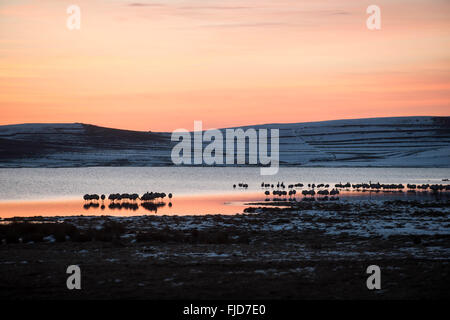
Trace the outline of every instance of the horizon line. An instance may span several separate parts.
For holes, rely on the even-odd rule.
[[[357,120],[385,119],[412,118],[449,118],[450,115],[446,116],[418,115],[411,116],[399,116],[375,117],[353,118],[344,118],[324,120],[315,121],[297,122],[282,122],[266,123],[252,124],[233,126],[220,127],[214,129],[221,129],[253,127],[262,126],[285,125],[294,124],[319,123],[340,121]],[[29,125],[48,125],[77,124],[94,126],[103,128],[121,130],[126,131],[143,132],[166,133],[171,131],[163,131],[141,130],[114,127],[99,125],[91,123],[79,122],[22,122],[24,123],[0,124],[0,127],[12,126]],[[202,121],[200,120],[192,120],[195,121]]]

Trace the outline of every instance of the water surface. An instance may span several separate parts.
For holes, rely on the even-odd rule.
[[[0,217],[47,215],[69,215],[86,214],[91,215],[108,214],[119,215],[142,214],[233,214],[241,211],[246,207],[245,203],[251,201],[264,201],[265,197],[261,188],[261,182],[276,184],[283,181],[285,185],[297,183],[321,183],[333,185],[339,182],[359,183],[364,182],[428,184],[440,183],[447,184],[441,180],[450,177],[450,169],[446,168],[281,168],[276,176],[261,176],[259,168],[189,167],[91,167],[89,168],[36,168],[0,169]],[[88,208],[84,207],[85,203],[81,196],[86,193],[108,194],[113,193],[135,193],[142,194],[148,191],[173,193],[174,198],[170,200],[166,198],[156,211],[138,207],[138,209],[109,209],[109,202],[105,201],[103,211],[100,202]],[[365,198],[387,197],[392,199],[418,197],[430,197],[428,193],[409,194],[405,193],[342,193],[340,197]],[[241,182],[248,184],[248,189],[237,188],[232,186]]]

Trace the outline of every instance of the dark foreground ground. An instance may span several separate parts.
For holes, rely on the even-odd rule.
[[[245,215],[225,216],[147,216],[122,218],[114,217],[83,217],[37,218],[5,222],[0,227],[0,299],[93,299],[290,299],[424,299],[450,298],[450,239],[449,202],[444,202],[362,201],[350,203],[300,203],[286,209],[251,209]],[[66,267],[75,264],[81,267],[81,290],[68,290],[66,286]],[[377,264],[381,269],[381,290],[368,290],[366,286],[366,267]]]

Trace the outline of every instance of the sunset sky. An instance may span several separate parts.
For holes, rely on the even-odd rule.
[[[367,117],[423,115],[450,115],[450,1],[446,0],[225,0],[167,0],[163,1],[87,0],[0,0],[0,124],[35,122],[82,122],[111,127],[140,130],[169,131],[179,128],[193,129],[193,120],[202,120],[205,128],[280,122],[298,122]],[[382,30],[371,31],[366,28],[366,9],[371,3],[381,7]],[[66,26],[67,8],[71,3],[81,7],[81,30],[70,31]]]

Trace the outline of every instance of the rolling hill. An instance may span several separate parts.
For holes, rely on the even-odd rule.
[[[242,127],[244,130],[248,128],[280,128],[280,164],[286,166],[350,166],[413,167],[450,167],[450,117],[392,117],[390,118],[374,118],[286,124],[271,124]],[[149,132],[122,130],[102,127],[86,124],[75,123],[71,124],[24,124],[0,126],[0,167],[69,167],[92,166],[172,166],[170,155],[174,142],[169,141],[171,134],[166,132]]]

